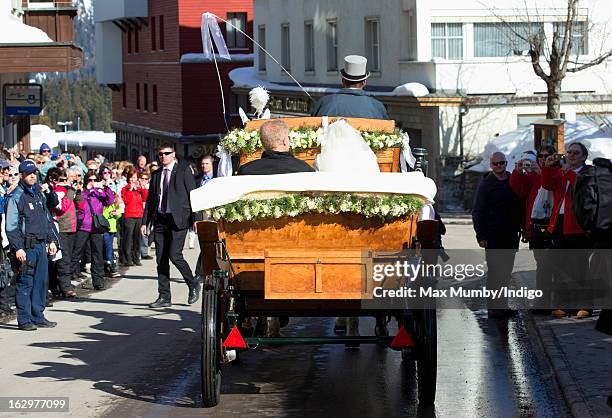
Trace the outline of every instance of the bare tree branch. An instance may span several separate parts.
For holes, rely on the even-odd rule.
[[[612,57],[612,50],[611,50],[606,53],[589,62],[576,67],[568,68],[567,71],[573,73],[580,71],[581,71],[590,67],[595,66],[600,64],[607,59],[611,57]],[[573,62],[573,63],[578,64],[577,62]]]
[[[540,58],[542,50],[541,39],[538,37],[534,37],[530,42],[530,47],[529,54],[531,58],[531,62],[535,73],[541,78],[548,83],[550,80],[550,76],[545,73],[540,64]]]
[[[565,25],[564,32],[564,37],[562,50],[561,57],[561,63],[559,75],[563,78],[566,72],[573,42],[573,36],[575,28],[576,23],[577,5],[578,0],[568,0],[568,8]]]

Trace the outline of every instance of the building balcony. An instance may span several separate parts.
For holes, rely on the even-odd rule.
[[[114,21],[142,21],[148,17],[148,0],[93,0],[94,10],[95,12],[94,19],[96,23]]]
[[[45,43],[31,44],[33,43],[21,44],[15,43],[13,44],[0,44],[0,73],[26,73],[49,72],[70,72],[83,66],[83,54],[82,50],[71,43]]]

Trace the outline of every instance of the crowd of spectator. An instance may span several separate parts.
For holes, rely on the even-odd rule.
[[[101,156],[83,162],[78,155],[53,153],[50,147],[43,143],[38,153],[22,155],[13,150],[0,152],[0,213],[2,217],[2,239],[0,289],[0,320],[6,320],[15,314],[16,282],[22,268],[15,260],[15,249],[11,247],[5,228],[7,217],[16,218],[6,213],[7,203],[30,171],[35,172],[37,187],[43,194],[46,207],[56,235],[53,241],[58,243],[58,255],[49,255],[48,276],[45,305],[50,306],[53,299],[67,299],[76,298],[78,288],[88,288],[95,291],[106,289],[109,279],[120,277],[119,267],[142,266],[142,260],[154,259],[149,254],[153,238],[143,234],[141,226],[151,175],[160,165],[155,161],[147,163],[147,158],[142,155],[133,163],[129,161],[107,161]],[[201,159],[202,167],[211,168],[202,173],[193,165],[193,175],[206,180],[212,177],[212,156],[206,156]],[[32,170],[27,170],[28,164],[32,164]]]
[[[555,317],[568,317],[585,318],[592,315],[594,300],[599,296],[596,279],[593,273],[593,250],[602,240],[595,235],[594,227],[585,226],[581,212],[584,212],[584,199],[574,200],[575,186],[584,177],[593,171],[594,167],[587,164],[588,150],[583,143],[571,143],[563,155],[558,154],[552,146],[544,146],[537,151],[526,151],[516,163],[512,172],[507,171],[507,159],[503,153],[497,152],[490,157],[490,172],[485,175],[477,191],[473,215],[474,228],[479,245],[486,249],[489,272],[487,286],[497,289],[509,285],[515,253],[519,246],[519,239],[521,235],[533,252],[536,263],[536,288],[543,291],[543,296],[538,302],[535,314],[551,314]],[[505,300],[494,306],[489,306],[489,314],[506,316],[514,313]],[[612,217],[612,206],[598,212],[598,217],[608,212],[608,217]],[[610,165],[609,160],[596,159],[596,163],[601,165],[603,161]],[[603,290],[609,292],[609,283],[603,283]],[[601,190],[590,194],[602,193]]]

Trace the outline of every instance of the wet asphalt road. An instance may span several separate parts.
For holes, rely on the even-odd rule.
[[[199,332],[183,332],[160,348],[143,347],[143,355],[149,356],[136,373],[125,372],[123,377],[103,389],[116,397],[103,416],[176,417],[226,417],[250,415],[260,417],[332,417],[401,417],[424,416],[453,417],[560,417],[569,415],[535,337],[531,333],[527,317],[522,315],[509,319],[488,319],[485,312],[465,310],[442,310],[438,312],[438,384],[435,408],[426,411],[418,408],[414,368],[403,368],[400,353],[382,347],[362,345],[359,350],[347,350],[342,346],[292,346],[258,349],[242,354],[240,364],[224,365],[221,404],[215,408],[202,410],[199,375]],[[282,332],[286,335],[332,335],[333,320],[328,318],[294,318]],[[190,314],[182,318],[183,330],[198,329],[198,315]],[[373,319],[361,319],[361,335],[373,335]]]

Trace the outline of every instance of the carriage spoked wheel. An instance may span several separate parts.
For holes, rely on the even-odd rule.
[[[417,351],[417,356],[416,360],[417,366],[418,399],[420,405],[425,406],[433,405],[435,401],[437,372],[437,322],[435,309],[424,309],[417,312],[414,324],[415,328]]]
[[[219,301],[221,284],[220,278],[216,273],[207,277],[203,285],[202,296],[201,337],[201,375],[202,397],[203,403],[205,407],[213,407],[219,404],[221,388],[221,372],[220,368],[222,356],[222,313],[220,309],[222,305]]]

